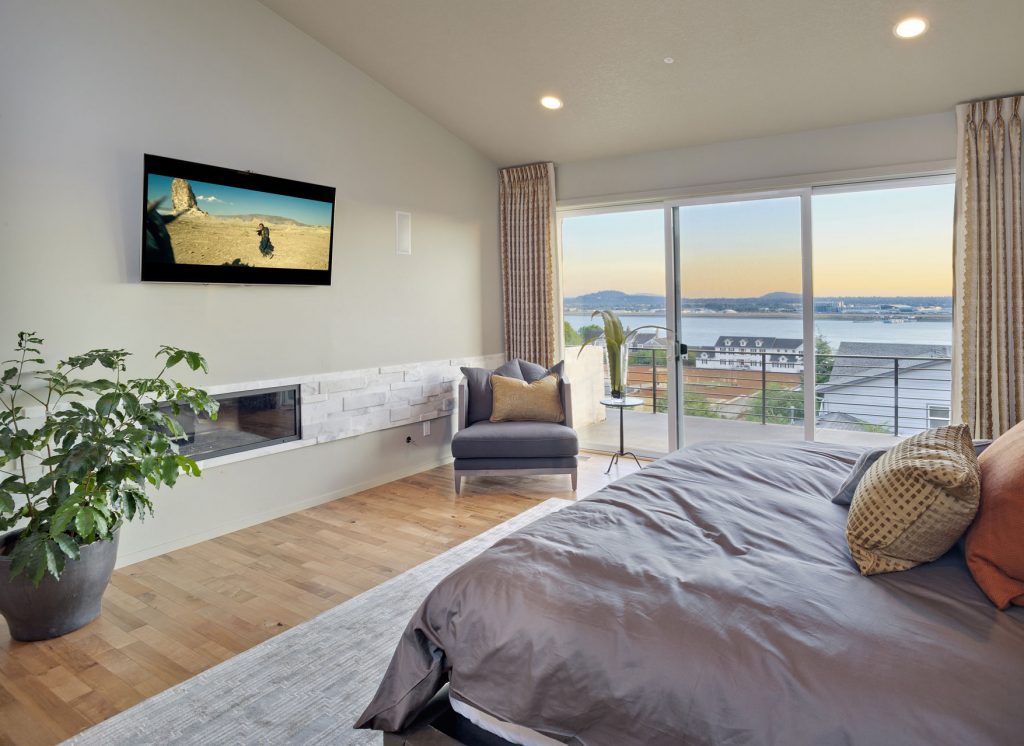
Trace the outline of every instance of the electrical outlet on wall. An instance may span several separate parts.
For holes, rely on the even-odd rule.
[[[423,427],[423,436],[427,438],[430,434],[431,429],[429,420],[427,420],[422,423]]]

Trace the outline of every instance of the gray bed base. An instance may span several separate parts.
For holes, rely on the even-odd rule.
[[[433,698],[417,717],[410,726],[400,732],[383,734],[383,746],[515,746],[512,743],[478,727],[452,709],[448,697],[448,688],[446,684]]]

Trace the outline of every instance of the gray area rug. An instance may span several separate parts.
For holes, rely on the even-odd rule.
[[[354,730],[350,728],[375,691],[406,623],[430,590],[448,574],[508,534],[571,503],[553,497],[506,522],[283,633],[129,709],[65,742],[71,744],[140,746],[150,744],[381,744],[380,732]]]

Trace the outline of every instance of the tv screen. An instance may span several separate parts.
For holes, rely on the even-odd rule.
[[[333,188],[146,154],[145,163],[141,280],[146,281],[217,283],[330,285],[331,278],[333,223],[335,192]]]

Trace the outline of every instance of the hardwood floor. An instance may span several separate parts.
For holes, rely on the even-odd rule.
[[[32,643],[13,642],[0,620],[0,744],[54,744],[330,608],[510,518],[549,497],[572,499],[568,476],[513,478],[482,477],[465,480],[461,497],[454,494],[451,466],[444,466],[117,570],[105,595],[101,617],[80,630],[54,640]],[[637,468],[624,462],[605,477],[608,456],[587,453],[581,461],[577,497],[583,497]]]

